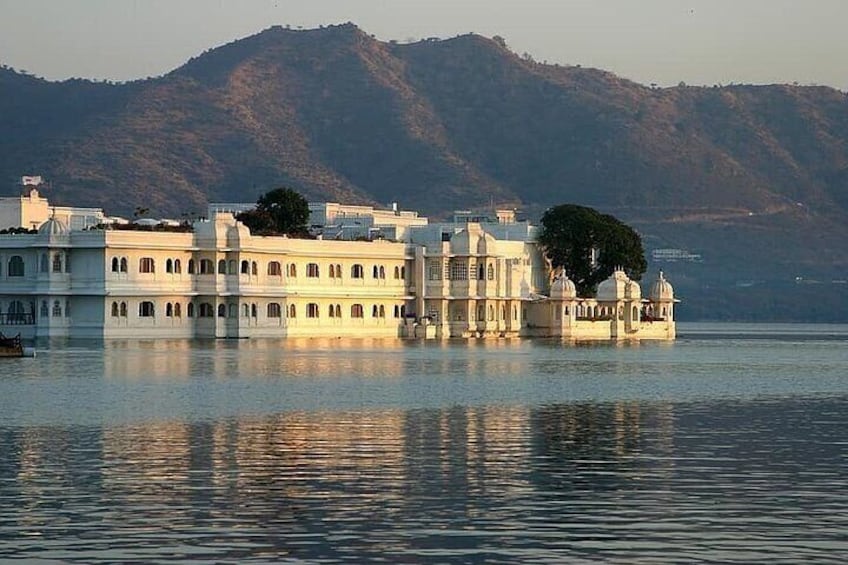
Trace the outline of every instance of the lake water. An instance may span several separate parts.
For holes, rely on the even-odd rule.
[[[547,340],[450,341],[336,340],[152,341],[52,343],[35,358],[0,361],[0,561],[20,559],[49,563],[142,562],[476,563],[691,562],[844,563],[848,555],[848,326],[681,325],[676,343],[570,344]]]

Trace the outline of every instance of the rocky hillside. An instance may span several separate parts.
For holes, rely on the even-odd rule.
[[[649,88],[598,70],[546,65],[516,56],[500,43],[475,35],[404,45],[379,42],[351,24],[307,31],[274,28],[205,53],[163,77],[119,85],[81,81],[49,82],[6,69],[0,71],[0,194],[13,194],[20,174],[42,174],[53,182],[48,194],[54,201],[106,207],[108,212],[125,214],[142,205],[163,216],[204,211],[207,201],[251,201],[272,186],[291,185],[312,199],[380,203],[393,202],[439,217],[453,209],[512,204],[534,217],[551,204],[571,202],[597,207],[637,226],[648,248],[678,248],[700,257],[664,265],[686,298],[691,318],[848,319],[848,249],[848,99],[844,93],[824,87],[753,86]]]

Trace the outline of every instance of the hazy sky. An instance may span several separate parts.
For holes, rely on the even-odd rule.
[[[417,0],[0,0],[0,62],[52,80],[73,77],[122,80],[162,75],[205,50],[278,24],[309,28],[350,21],[380,39],[403,41],[428,37],[450,37],[467,32],[503,36],[514,52],[531,54],[535,60],[598,67],[647,84],[707,84],[792,82],[825,84],[848,91],[848,0]]]

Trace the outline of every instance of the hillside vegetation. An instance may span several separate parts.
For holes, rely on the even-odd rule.
[[[350,24],[306,31],[275,28],[206,52],[163,77],[118,85],[77,80],[52,83],[7,69],[0,69],[0,194],[14,194],[20,174],[41,174],[52,181],[47,193],[52,201],[104,207],[111,214],[127,214],[140,205],[161,216],[204,212],[207,201],[253,201],[267,190],[285,184],[313,199],[386,204],[393,201],[438,218],[453,209],[494,205],[514,206],[536,219],[549,206],[567,202],[596,207],[637,227],[648,249],[681,248],[701,256],[702,262],[664,265],[686,301],[680,311],[699,318],[848,319],[848,251],[848,97],[835,89],[792,85],[650,88],[595,69],[541,64],[511,53],[502,43],[475,35],[403,45],[379,42]]]

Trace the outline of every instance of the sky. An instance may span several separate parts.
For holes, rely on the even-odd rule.
[[[600,68],[644,84],[675,85],[682,81],[691,85],[792,83],[829,85],[848,92],[848,0],[299,0],[0,0],[0,63],[53,81],[74,77],[94,79],[129,80],[165,74],[203,51],[256,33],[273,25],[309,28],[351,21],[380,40],[408,41],[431,37],[447,38],[470,32],[490,37],[500,34],[515,53],[529,53],[536,61]]]

